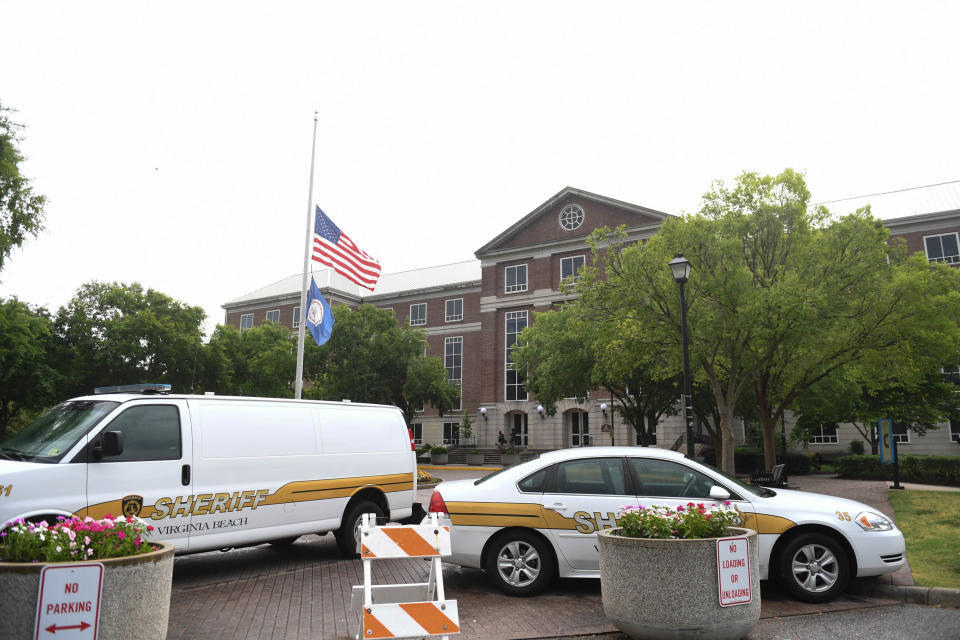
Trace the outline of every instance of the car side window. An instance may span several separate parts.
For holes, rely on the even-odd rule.
[[[572,494],[613,495],[626,495],[627,483],[621,458],[597,458],[565,461],[558,464],[556,474],[556,492]]]
[[[685,465],[670,461],[652,458],[632,457],[629,461],[634,478],[638,483],[637,493],[642,496],[673,498],[688,498],[709,499],[710,488],[715,484],[711,478]]]
[[[517,485],[521,492],[534,493],[543,493],[549,473],[552,467],[548,466],[533,473],[519,481]]]
[[[179,412],[175,405],[146,405],[132,407],[120,414],[105,428],[109,431],[120,431],[123,435],[123,452],[119,455],[105,458],[103,462],[154,460],[175,460],[181,458],[181,436]]]

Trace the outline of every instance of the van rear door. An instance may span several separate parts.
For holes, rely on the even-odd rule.
[[[129,516],[139,516],[154,527],[151,538],[172,543],[180,550],[186,550],[191,521],[192,499],[192,446],[190,417],[184,401],[159,397],[127,402],[106,421],[96,434],[92,434],[88,448],[87,501],[87,515],[95,518]],[[103,436],[109,430],[122,433],[122,450],[119,454],[98,456],[98,450],[111,438]]]

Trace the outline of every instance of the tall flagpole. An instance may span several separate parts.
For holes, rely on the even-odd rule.
[[[301,290],[300,319],[298,330],[297,360],[295,386],[295,398],[300,399],[302,394],[304,349],[306,314],[306,306],[309,271],[314,222],[313,205],[313,184],[318,113],[315,110],[311,154],[307,214],[307,224],[305,244],[303,276]]]

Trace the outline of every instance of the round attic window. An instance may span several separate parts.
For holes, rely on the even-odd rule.
[[[583,209],[578,205],[572,204],[565,207],[561,212],[559,218],[560,225],[564,230],[571,231],[578,229],[583,223],[585,216]]]

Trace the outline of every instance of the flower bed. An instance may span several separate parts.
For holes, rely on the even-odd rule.
[[[679,538],[691,539],[708,538],[718,538],[727,535],[727,530],[734,525],[739,514],[731,508],[728,500],[721,505],[713,504],[708,508],[702,503],[688,502],[686,506],[673,507],[664,505],[655,505],[650,507],[627,505],[623,506],[617,519],[618,527],[616,534],[624,537],[662,539]]]
[[[0,533],[0,561],[13,562],[45,562],[88,561],[137,555],[157,551],[159,547],[148,542],[146,538],[154,528],[140,518],[130,517],[114,519],[109,515],[103,519],[58,517],[57,522],[52,526],[45,521],[38,523],[27,522],[22,519],[7,524],[7,529]]]

